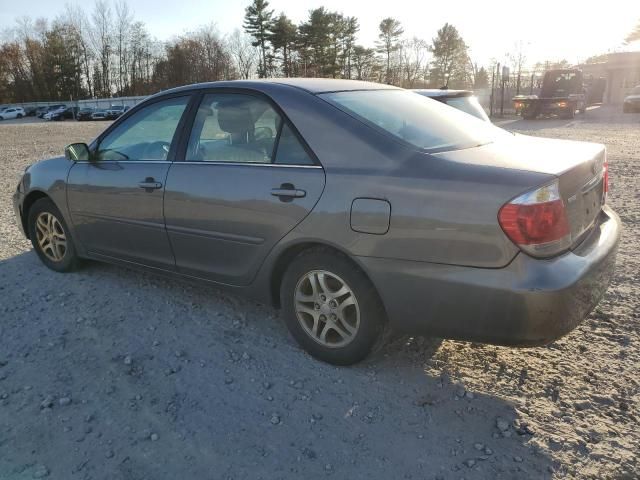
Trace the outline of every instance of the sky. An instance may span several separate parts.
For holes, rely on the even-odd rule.
[[[535,0],[527,2],[496,0],[477,1],[471,0],[458,0],[454,2],[397,0],[269,0],[270,5],[277,13],[283,12],[296,23],[306,20],[309,10],[322,6],[349,16],[356,16],[360,22],[359,43],[372,47],[377,37],[380,20],[391,15],[402,23],[406,37],[418,37],[430,41],[445,21],[455,25],[469,46],[472,60],[485,66],[493,59],[504,61],[507,53],[514,50],[516,42],[522,42],[528,62],[565,59],[572,63],[578,63],[590,56],[620,49],[623,39],[640,19],[640,0],[607,0],[603,2],[589,2],[582,0]],[[165,40],[197,28],[201,25],[214,22],[222,35],[242,27],[244,10],[251,0],[128,0],[129,5],[136,18],[145,22],[151,34],[160,40]],[[16,18],[23,16],[53,18],[63,11],[65,3],[80,3],[88,13],[94,4],[89,0],[82,2],[59,0],[0,0],[0,31],[15,25]],[[514,9],[513,4],[529,7]]]

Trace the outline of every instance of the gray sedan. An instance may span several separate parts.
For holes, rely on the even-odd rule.
[[[621,226],[618,217],[605,203],[607,191],[606,151],[603,145],[515,136],[433,100],[393,87],[357,81],[310,79],[205,83],[178,88],[155,95],[128,111],[90,144],[72,144],[65,151],[65,156],[35,163],[26,170],[13,197],[17,220],[45,266],[63,273],[76,268],[84,258],[132,266],[225,287],[280,307],[291,334],[313,356],[335,364],[350,364],[365,358],[391,330],[507,345],[542,345],[574,329],[598,302],[611,281]]]

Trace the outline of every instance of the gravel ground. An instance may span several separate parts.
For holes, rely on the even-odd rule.
[[[402,338],[389,345],[378,357],[352,368],[336,368],[312,360],[294,344],[274,310],[216,290],[91,262],[76,273],[61,276],[43,267],[15,226],[10,198],[23,167],[41,158],[59,154],[66,143],[91,140],[106,123],[37,123],[0,126],[0,479],[246,479],[351,478],[355,479],[638,478],[640,450],[640,388],[639,267],[640,115],[624,115],[602,108],[573,120],[506,121],[504,126],[527,134],[602,142],[608,146],[611,175],[610,204],[619,212],[625,227],[615,279],[602,303],[574,333],[546,347],[522,350],[457,342]]]

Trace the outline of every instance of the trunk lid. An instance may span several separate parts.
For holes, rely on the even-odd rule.
[[[450,161],[550,174],[558,177],[560,193],[565,205],[571,233],[572,245],[578,244],[596,220],[604,202],[604,185],[603,174],[606,157],[606,148],[600,144],[573,141],[537,138],[519,135],[502,139],[497,142],[470,149],[438,153],[433,155]]]

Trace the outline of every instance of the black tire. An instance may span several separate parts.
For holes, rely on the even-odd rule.
[[[17,114],[17,118],[19,119],[22,118],[23,115],[21,114]]]
[[[29,210],[28,214],[27,225],[31,242],[35,251],[42,262],[49,268],[58,272],[69,272],[75,270],[79,264],[79,258],[69,229],[60,211],[49,198],[41,198],[34,203]],[[53,215],[60,225],[66,239],[66,247],[60,260],[56,261],[49,257],[51,256],[44,252],[38,240],[38,233],[36,227],[36,222],[41,214],[47,214]]]
[[[522,109],[521,114],[523,119],[528,120],[534,120],[538,115],[538,109],[532,106]]]
[[[566,119],[571,119],[575,118],[575,105],[571,105],[566,109],[562,112],[561,118]]]
[[[378,349],[386,341],[388,329],[384,307],[373,285],[364,273],[345,256],[332,250],[319,248],[305,251],[296,257],[287,268],[281,284],[280,295],[283,319],[291,334],[306,351],[316,358],[334,365],[351,365],[364,359],[374,350]],[[354,296],[359,310],[359,324],[347,345],[333,347],[322,344],[303,328],[296,312],[295,294],[302,279],[311,272],[321,270],[337,276],[343,280]]]

